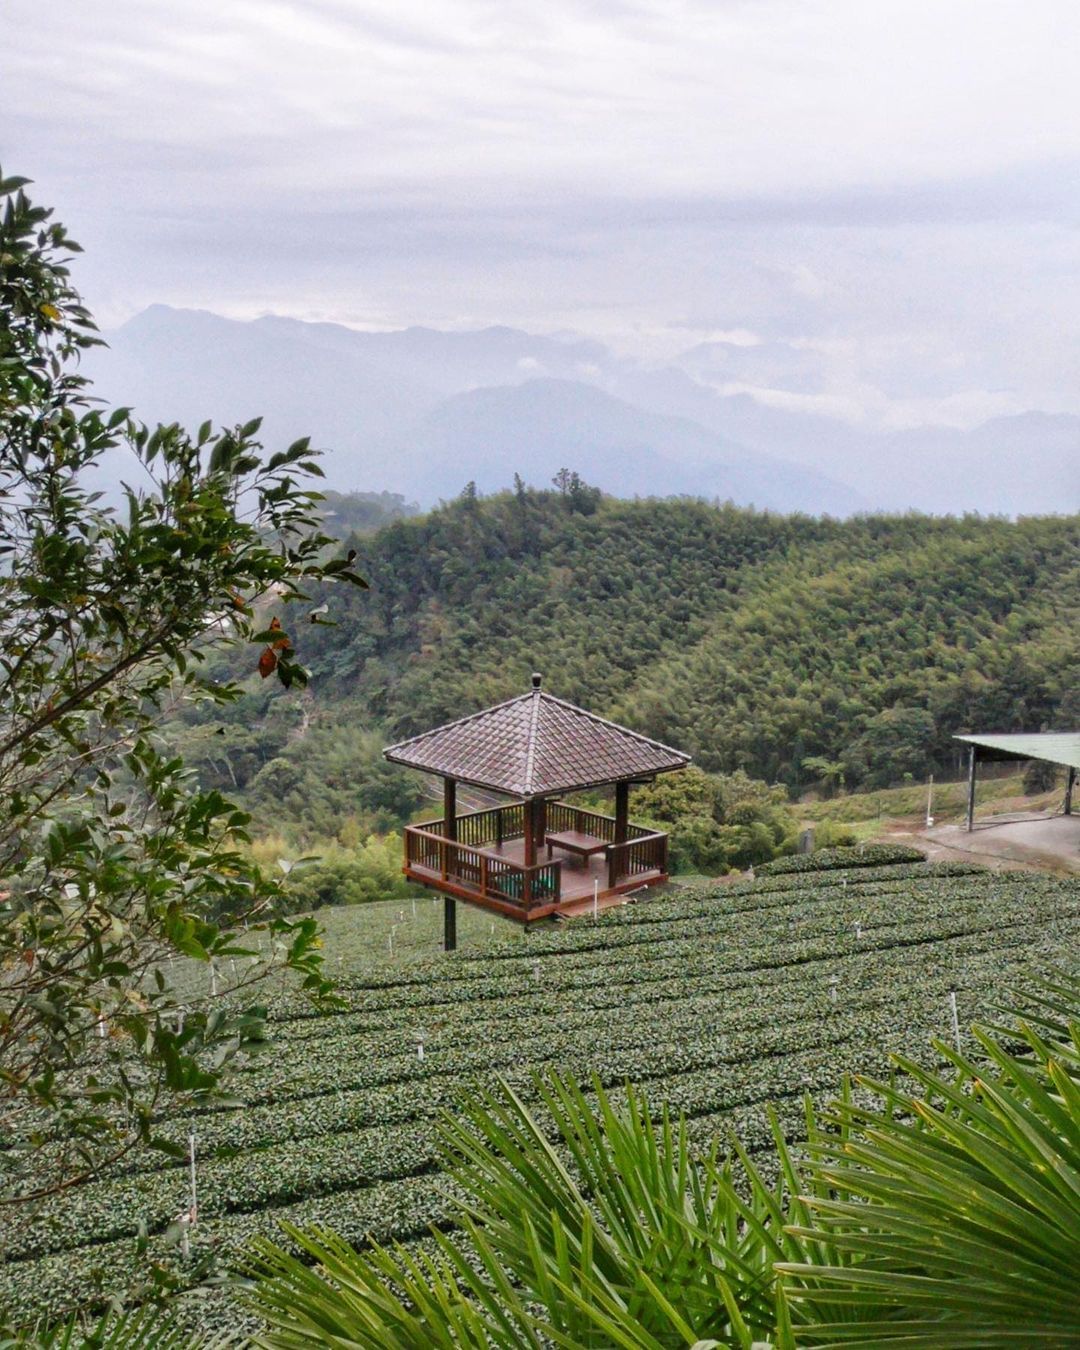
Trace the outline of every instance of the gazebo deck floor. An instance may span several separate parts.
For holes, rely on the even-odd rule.
[[[609,887],[607,858],[599,854],[586,858],[561,849],[556,845],[551,856],[562,864],[559,903],[532,909],[527,916],[530,920],[563,910],[570,905],[580,908],[582,902],[593,898],[597,882],[600,900],[666,880],[666,874],[658,870],[638,873],[631,877],[621,878],[616,888]],[[474,899],[490,906],[490,901],[483,897],[479,889],[458,878],[451,878],[448,887],[437,869],[426,868],[414,862],[407,868],[407,874],[417,880],[466,900]],[[500,846],[488,845],[485,850],[521,867],[525,862],[524,840],[509,840]],[[537,850],[538,862],[547,860],[546,845]],[[505,912],[510,913],[514,907],[507,904]],[[526,918],[523,911],[518,918]]]

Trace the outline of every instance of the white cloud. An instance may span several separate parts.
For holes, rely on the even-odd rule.
[[[866,405],[858,399],[837,394],[806,394],[780,388],[759,387],[737,382],[730,382],[718,386],[718,391],[726,396],[747,395],[763,405],[787,411],[808,413],[838,419],[856,425],[868,422]]]
[[[761,336],[746,328],[735,328],[727,330],[716,330],[709,333],[702,338],[703,342],[712,343],[740,348],[761,346],[764,340]]]
[[[151,172],[154,146],[190,150],[201,158],[176,186],[186,193],[224,157],[238,172],[243,192],[275,193],[302,188],[324,198],[378,191],[474,200],[476,191],[550,192],[723,195],[866,188],[984,173],[1080,152],[1080,120],[1075,115],[1075,51],[1080,35],[1080,10],[1066,2],[939,0],[766,0],[752,5],[690,0],[676,10],[659,0],[619,8],[553,0],[542,8],[516,0],[258,0],[113,0],[107,5],[41,7],[36,0],[7,0],[2,40],[5,101],[25,116],[49,118],[58,137],[108,139]]]
[[[1080,122],[1075,109],[1075,53],[1080,45],[1080,9],[1070,0],[725,0],[607,0],[272,0],[111,0],[102,6],[10,0],[0,9],[5,168],[34,176],[89,251],[77,274],[95,308],[113,322],[154,299],[243,315],[271,311],[383,327],[422,322],[450,328],[496,322],[587,331],[627,350],[667,357],[696,337],[776,360],[784,345],[821,358],[813,387],[790,390],[769,371],[734,372],[761,399],[813,400],[850,418],[903,418],[925,408],[960,419],[981,405],[1049,406],[1080,389],[1080,175]]]
[[[791,286],[795,294],[801,297],[812,300],[820,300],[828,293],[828,285],[824,279],[816,274],[807,266],[800,264],[794,267],[791,272]]]

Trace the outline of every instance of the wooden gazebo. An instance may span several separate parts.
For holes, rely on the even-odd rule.
[[[629,787],[689,764],[689,756],[543,692],[540,675],[533,675],[531,692],[385,748],[386,759],[443,778],[443,818],[405,828],[404,873],[410,878],[445,895],[445,947],[456,946],[456,900],[467,901],[526,923],[545,918],[596,897],[602,898],[667,879],[668,835],[629,822]],[[562,794],[604,786],[615,786],[615,815],[586,810],[558,800]],[[515,799],[504,805],[458,815],[456,791],[459,782]]]

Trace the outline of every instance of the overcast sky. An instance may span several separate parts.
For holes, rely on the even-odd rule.
[[[53,0],[6,0],[0,10],[0,164],[32,178],[88,250],[77,275],[92,308],[111,326],[155,300],[243,317],[273,312],[367,326],[513,324],[541,331],[576,329],[653,359],[710,340],[740,345],[745,386],[767,400],[828,409],[852,420],[895,426],[937,418],[964,425],[1026,407],[1080,411],[1080,13],[1074,0],[714,0],[710,3],[642,0],[307,0]]]

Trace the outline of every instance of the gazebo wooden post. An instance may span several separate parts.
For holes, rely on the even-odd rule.
[[[1077,775],[1077,769],[1073,766],[1069,766],[1067,776],[1064,804],[1064,815],[1072,815],[1073,791]]]
[[[445,882],[449,872],[450,843],[457,839],[456,808],[456,780],[447,776],[444,780],[444,803],[443,830],[444,842],[442,848],[442,877]],[[444,895],[444,951],[452,951],[456,949],[456,900],[448,895]]]
[[[977,748],[973,743],[969,749],[968,784],[967,819],[967,832],[972,832],[974,828],[975,798],[976,786],[976,766]]]
[[[625,862],[625,850],[616,847],[626,843],[628,835],[629,811],[629,781],[620,781],[615,784],[615,797],[614,848],[609,855],[608,878],[608,889],[614,889],[621,875],[620,865]]]
[[[535,867],[537,859],[537,844],[538,804],[535,798],[525,799],[523,813],[524,839],[524,865],[526,870],[524,879],[522,900],[527,911],[532,900],[531,889],[532,874],[529,869]]]
[[[621,781],[616,784],[615,799],[615,812],[614,843],[619,844],[625,843],[628,836],[629,808],[629,782]]]

